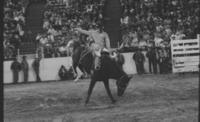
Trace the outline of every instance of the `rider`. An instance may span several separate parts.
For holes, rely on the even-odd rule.
[[[95,58],[95,64],[94,62],[95,69],[99,69],[100,67],[100,61],[101,53],[104,52],[108,53],[109,55],[110,49],[110,41],[109,37],[107,33],[103,31],[103,27],[99,25],[98,25],[96,29],[88,30],[84,30],[80,28],[75,28],[75,30],[83,34],[85,34],[89,36],[93,41],[90,46],[90,50],[91,50]]]

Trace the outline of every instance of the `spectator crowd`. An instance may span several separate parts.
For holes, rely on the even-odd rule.
[[[144,54],[140,53],[143,50],[147,51],[147,56],[149,60],[149,66],[150,72],[157,73],[157,64],[159,67],[160,73],[165,73],[171,70],[171,61],[170,42],[174,40],[185,39],[193,39],[197,38],[197,34],[199,34],[199,17],[200,9],[198,0],[121,0],[122,12],[121,23],[122,41],[120,47],[120,52],[128,52],[133,51],[137,53],[133,57],[136,63],[136,67],[139,74],[144,73],[144,59],[145,61]]]
[[[122,12],[121,25],[122,39],[120,48],[122,52],[131,51],[135,51],[135,47],[140,47],[147,51],[147,47],[155,46],[161,48],[170,48],[170,41],[176,39],[191,39],[195,38],[198,33],[199,14],[198,0],[135,0],[121,0]],[[90,0],[78,0],[72,1],[68,0],[49,0],[46,6],[46,10],[44,13],[44,21],[43,26],[44,32],[38,35],[37,39],[39,39],[38,42],[44,47],[44,51],[45,57],[55,57],[66,56],[70,55],[70,53],[66,46],[69,41],[73,39],[80,39],[77,37],[82,37],[82,40],[86,40],[88,38],[83,36],[78,35],[74,32],[73,28],[82,26],[80,27],[87,29],[91,29],[93,25],[102,24],[103,19],[103,7],[105,3],[105,0],[96,1]]]
[[[158,52],[158,50],[163,50],[169,53],[170,47],[170,41],[174,39],[190,39],[195,38],[198,33],[199,25],[199,13],[198,0],[121,0],[122,13],[121,22],[121,26],[122,38],[120,46],[121,52],[126,52],[135,51],[136,48],[140,48],[147,51],[149,47],[156,47]],[[78,39],[85,41],[90,39],[87,36],[75,33],[74,28],[79,27],[87,30],[91,29],[97,25],[101,25],[104,19],[103,14],[103,8],[105,4],[106,0],[101,0],[97,1],[91,0],[46,0],[46,8],[44,12],[43,27],[43,31],[37,35],[36,39],[38,46],[43,49],[44,58],[69,56],[71,53],[67,47],[67,43],[71,40],[80,40]],[[28,4],[30,0],[5,0],[4,4],[4,55],[5,59],[15,57],[17,50],[19,47],[22,40],[23,40],[25,20],[25,11]]]
[[[45,58],[56,57],[69,56],[71,52],[67,48],[67,43],[71,40],[77,40],[80,38],[85,39],[88,37],[81,35],[81,36],[74,32],[74,28],[79,27],[85,28],[86,29],[90,28],[94,25],[101,24],[103,19],[103,15],[102,14],[103,10],[104,0],[97,1],[89,0],[73,0],[69,1],[63,0],[49,0],[46,5],[46,9],[44,13],[43,32],[38,34],[36,38],[37,41],[40,47],[43,47],[44,55]]]
[[[26,21],[25,16],[25,11],[28,5],[29,0],[5,0],[4,3],[4,19],[3,17],[4,24],[4,28],[3,35],[4,39],[3,43],[4,51],[4,55],[5,59],[11,58],[16,56],[17,49],[18,49],[20,45],[22,40],[23,40],[24,31],[25,21]]]
[[[198,4],[200,2],[197,0],[121,0],[122,10],[121,27],[122,35],[122,47],[146,47],[151,46],[154,42],[156,47],[170,47],[170,41],[174,39],[192,39],[196,38],[197,34],[199,33],[198,29],[199,21],[199,14],[200,12]]]

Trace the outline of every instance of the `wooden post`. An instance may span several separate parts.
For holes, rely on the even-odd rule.
[[[17,57],[19,60],[20,54],[20,49],[17,49]]]
[[[41,58],[44,58],[44,48],[43,47],[39,48],[41,49],[40,54],[41,52]]]

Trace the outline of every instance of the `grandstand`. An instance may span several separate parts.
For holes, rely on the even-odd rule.
[[[120,46],[130,51],[131,48],[136,46],[147,46],[157,38],[162,39],[169,47],[171,38],[175,37],[177,39],[191,39],[196,38],[196,36],[199,32],[199,19],[198,12],[199,14],[198,0],[159,0],[161,1],[153,0],[136,0],[138,1],[130,0],[101,0],[99,1],[87,0],[22,0],[16,1],[10,0],[6,0],[4,3],[4,59],[11,59],[17,55],[31,54],[35,54],[40,47],[42,47],[44,51],[44,57],[64,57],[68,54],[65,49],[68,41],[78,37],[73,33],[73,28],[81,26],[87,29],[91,25],[96,24],[100,24],[104,25],[105,31],[109,34],[111,41],[111,46],[115,48]],[[46,56],[48,52],[53,54]],[[19,54],[15,53],[19,51]]]

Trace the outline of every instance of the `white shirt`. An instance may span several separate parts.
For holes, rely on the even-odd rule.
[[[57,34],[57,30],[56,32],[55,29],[52,28],[48,30],[48,34],[49,33],[53,35],[56,35]]]
[[[108,34],[105,32],[103,32],[101,33],[96,30],[88,30],[90,31],[83,30],[79,28],[77,30],[80,32],[89,36],[93,39],[95,43],[94,43],[91,45],[93,49],[94,48],[96,50],[102,49],[105,48],[110,49],[110,40]]]
[[[154,39],[155,45],[156,47],[160,46],[160,43],[164,40],[158,37],[155,37]]]
[[[127,15],[126,17],[122,18],[121,21],[122,24],[128,24],[129,18]]]
[[[185,34],[183,34],[179,33],[181,34],[176,34],[175,36],[175,40],[182,40],[185,36]]]
[[[146,41],[140,41],[139,44],[140,47],[147,46],[147,45]]]
[[[40,39],[40,43],[42,44],[46,44],[48,41],[46,37],[44,39],[44,37]]]
[[[48,29],[49,25],[49,22],[47,21],[45,21],[43,25],[43,29]]]

